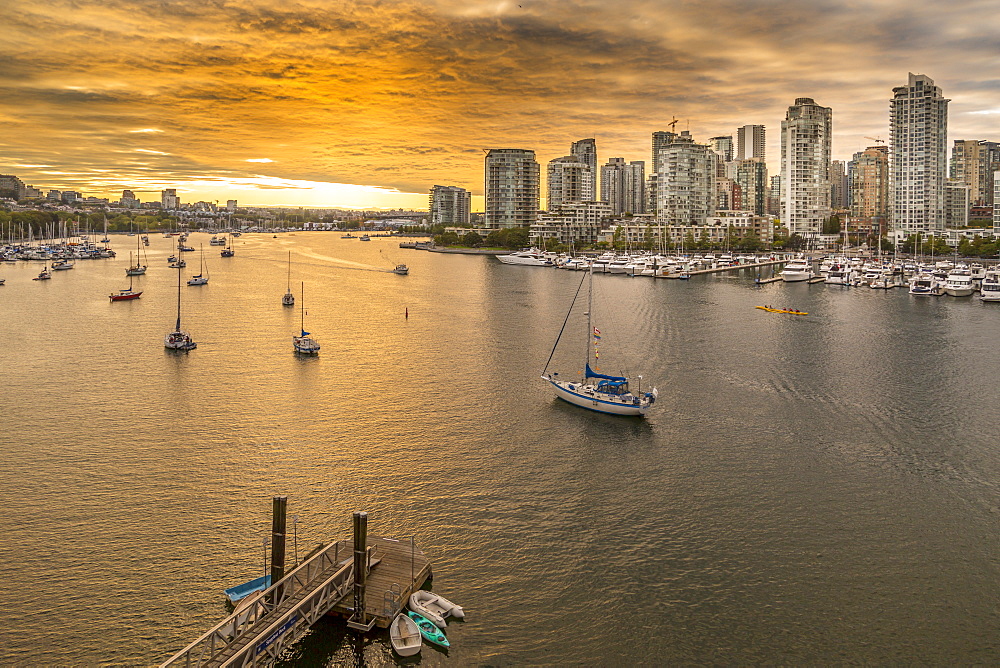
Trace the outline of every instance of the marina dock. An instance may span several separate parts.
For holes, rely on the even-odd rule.
[[[781,264],[785,264],[789,261],[786,258],[779,260],[772,260],[749,264],[744,264],[728,266],[723,266],[700,270],[696,270],[688,272],[690,276],[717,273],[728,271],[748,269],[771,266]]]
[[[321,548],[283,577],[272,577],[273,586],[240,602],[234,612],[160,666],[170,666],[270,666],[292,645],[305,635],[316,621],[328,614],[344,618],[349,629],[364,633],[376,627],[387,628],[393,619],[407,604],[410,594],[419,589],[431,576],[431,562],[411,539],[401,540],[367,535],[367,513],[354,513],[354,539],[337,541]],[[283,560],[284,516],[274,522],[282,537],[276,556]]]

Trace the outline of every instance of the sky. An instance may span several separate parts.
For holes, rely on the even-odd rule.
[[[471,0],[279,0],[21,0],[0,22],[0,173],[15,174],[36,187],[78,190],[87,195],[118,197],[128,187],[142,200],[158,199],[161,188],[176,187],[183,201],[236,199],[242,204],[364,208],[426,208],[431,185],[458,185],[472,190],[474,209],[482,210],[484,148],[535,149],[539,164],[568,153],[571,141],[596,137],[600,164],[612,157],[649,161],[651,131],[667,130],[672,119],[702,142],[750,123],[768,126],[768,166],[776,174],[780,121],[796,97],[810,97],[833,110],[833,156],[845,160],[874,142],[869,137],[888,139],[888,103],[893,86],[906,85],[908,72],[928,74],[950,99],[949,139],[1000,139],[1000,16],[994,1],[882,0],[514,0],[498,2]]]

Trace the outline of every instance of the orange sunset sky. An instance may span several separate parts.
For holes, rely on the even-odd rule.
[[[567,153],[571,141],[595,136],[601,163],[614,156],[649,161],[651,131],[667,129],[672,116],[700,142],[750,123],[767,125],[770,173],[776,173],[780,122],[795,97],[806,96],[833,108],[834,158],[846,160],[872,142],[864,136],[888,138],[888,101],[893,86],[905,85],[908,71],[930,75],[950,99],[949,139],[1000,139],[1000,15],[994,2],[916,0],[628,1],[546,1],[488,2],[448,0],[417,2],[168,0],[26,1],[8,5],[0,22],[0,169],[40,188],[72,189],[116,199],[128,187],[144,200],[158,199],[160,188],[176,187],[184,201],[238,199],[240,203],[340,207],[426,207],[430,185],[459,185],[473,190],[475,210],[482,210],[483,148],[531,148],[541,164]]]

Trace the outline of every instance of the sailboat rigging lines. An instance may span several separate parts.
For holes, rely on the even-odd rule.
[[[656,400],[658,393],[655,387],[650,391],[642,394],[640,386],[634,394],[629,387],[629,379],[624,376],[612,376],[595,371],[590,364],[592,351],[595,361],[599,358],[598,345],[601,339],[600,330],[593,325],[593,268],[588,272],[590,283],[588,294],[587,327],[587,346],[585,368],[582,381],[566,381],[559,378],[556,372],[548,373],[548,369],[580,293],[585,275],[578,287],[568,312],[541,376],[555,391],[557,397],[577,406],[601,413],[626,416],[643,416]]]

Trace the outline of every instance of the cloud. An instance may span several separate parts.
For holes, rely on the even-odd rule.
[[[246,159],[245,162],[256,163],[273,163],[274,161],[268,158],[256,158],[254,159]]]
[[[222,188],[253,175],[246,164],[270,159],[269,171],[290,183],[338,183],[376,189],[322,192],[376,199],[410,192],[413,206],[426,206],[426,190],[434,183],[458,184],[482,193],[482,148],[504,146],[534,148],[541,163],[566,153],[571,140],[595,136],[600,156],[649,161],[649,135],[675,116],[701,141],[749,123],[767,124],[772,168],[778,160],[777,131],[789,103],[803,95],[834,108],[834,157],[844,159],[867,144],[866,136],[887,136],[887,103],[893,86],[904,84],[908,70],[928,74],[952,97],[952,135],[996,140],[989,111],[1000,108],[1000,84],[994,75],[1000,20],[984,0],[959,0],[944,6],[929,0],[812,0],[651,0],[536,2],[418,1],[230,0],[224,3],[189,0],[24,0],[0,28],[0,119],[5,127],[3,172],[17,165],[52,165],[62,172],[58,186],[103,193],[154,179],[164,187]],[[22,177],[42,187],[58,185],[38,168],[20,168]],[[300,197],[306,189],[288,186],[289,197]]]

